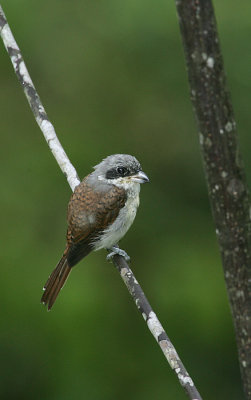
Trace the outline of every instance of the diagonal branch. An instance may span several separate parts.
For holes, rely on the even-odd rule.
[[[0,7],[0,30],[1,36],[11,60],[16,74],[22,86],[30,106],[37,122],[55,158],[66,177],[72,190],[80,183],[79,179],[75,169],[70,162],[57,137],[53,126],[49,120],[24,63],[20,50],[12,34],[1,6]],[[159,345],[170,366],[174,371],[180,383],[191,400],[202,400],[198,391],[180,359],[175,349],[151,307],[144,293],[131,270],[123,257],[115,254],[112,259],[121,276],[138,308],[147,324],[149,329]]]
[[[9,55],[18,79],[21,84],[37,123],[41,130],[49,147],[57,161],[62,171],[65,175],[72,190],[78,185],[79,179],[75,169],[71,163],[58,139],[53,126],[49,120],[38,94],[34,86],[25,64],[20,50],[12,34],[1,5],[0,6],[0,34],[6,49]]]
[[[202,400],[200,395],[191,378],[186,370],[177,353],[175,348],[171,342],[165,331],[153,310],[136,278],[123,257],[119,255],[113,256],[113,261],[129,291],[137,307],[141,313],[144,319],[147,323],[149,329],[159,345],[170,366],[174,371],[179,380],[180,383],[185,390],[189,398],[195,400]]]
[[[251,327],[250,323],[251,309],[251,241],[250,218],[250,199],[243,166],[238,144],[235,121],[229,93],[226,86],[226,82],[213,7],[211,0],[176,0],[178,14],[185,53],[192,101],[197,121],[208,189],[222,260],[225,277],[235,328],[240,365],[246,398],[251,400]]]

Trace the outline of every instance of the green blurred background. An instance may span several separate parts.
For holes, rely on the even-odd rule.
[[[61,0],[36,2],[29,0],[4,0],[2,5],[24,57],[33,80],[62,144],[82,178],[104,157],[113,153],[130,153],[138,157],[152,184],[142,187],[140,208],[134,225],[120,245],[131,255],[132,268],[183,361],[205,399],[243,399],[234,335],[221,264],[210,211],[193,113],[190,101],[183,54],[174,1],[119,0]],[[67,203],[71,193],[69,186],[51,154],[28,106],[2,43],[0,48],[1,182],[1,270],[0,297],[1,307],[0,360],[1,399],[51,400],[100,399],[170,399],[181,400],[187,398],[132,301],[113,265],[106,262],[104,251],[92,254],[75,269],[52,311],[48,313],[39,302],[43,285],[63,252],[65,241]],[[249,183],[251,172],[250,100],[251,80],[250,18],[251,4],[247,1],[241,7],[233,0],[220,0],[215,5],[228,82],[232,95],[242,150]]]

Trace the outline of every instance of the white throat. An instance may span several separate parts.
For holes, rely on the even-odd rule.
[[[104,178],[98,177],[99,180],[103,180],[107,183],[112,184],[118,187],[125,189],[127,194],[127,198],[126,202],[124,206],[120,211],[116,219],[108,228],[104,230],[100,238],[94,242],[94,250],[98,250],[104,248],[110,249],[113,246],[118,243],[120,239],[124,236],[134,221],[139,203],[140,184],[135,182],[130,181],[123,178],[123,181],[121,178],[108,180]]]

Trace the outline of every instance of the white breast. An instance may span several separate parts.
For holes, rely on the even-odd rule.
[[[103,233],[99,239],[95,242],[94,246],[94,250],[98,250],[104,248],[108,249],[119,242],[119,241],[126,233],[132,224],[135,218],[138,206],[139,206],[139,200],[140,184],[134,183],[127,192],[127,200],[124,207],[120,211],[116,219]]]

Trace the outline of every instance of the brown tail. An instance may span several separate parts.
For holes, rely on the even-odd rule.
[[[43,295],[40,301],[46,305],[47,305],[49,311],[51,309],[57,297],[67,278],[71,270],[71,266],[70,268],[67,261],[66,255],[63,255],[63,256],[52,273],[49,277],[44,287],[44,291]]]

